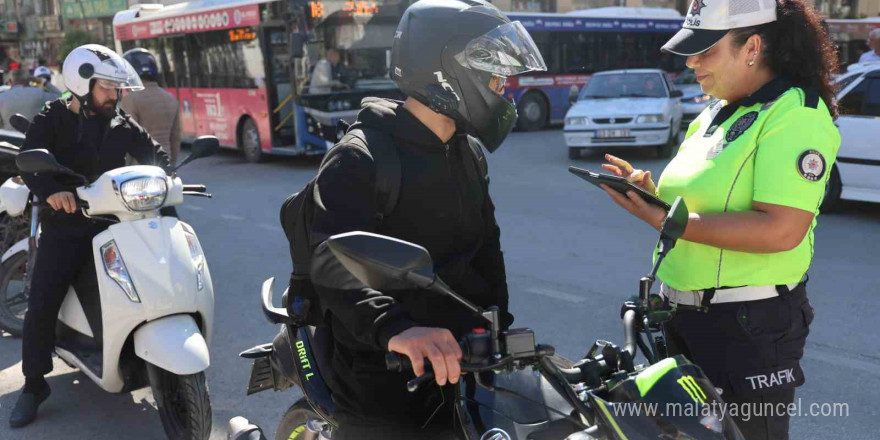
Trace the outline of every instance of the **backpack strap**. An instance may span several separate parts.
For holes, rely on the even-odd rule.
[[[343,138],[349,142],[357,145],[370,153],[376,170],[377,224],[381,225],[385,218],[392,213],[398,202],[402,178],[401,163],[394,138],[389,134],[379,130],[359,124],[355,124],[351,127]]]

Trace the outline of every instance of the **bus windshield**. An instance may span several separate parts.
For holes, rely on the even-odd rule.
[[[377,89],[390,89],[395,87],[389,75],[391,46],[398,23],[403,12],[410,2],[406,0],[386,0],[365,2],[336,1],[310,2],[308,10],[310,17],[310,34],[314,36],[306,45],[306,56],[302,59],[306,64],[301,87],[302,94],[322,94],[340,91]]]

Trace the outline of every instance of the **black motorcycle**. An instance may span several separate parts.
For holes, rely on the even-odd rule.
[[[670,319],[675,310],[664,309],[658,297],[649,294],[658,268],[684,230],[689,212],[680,198],[669,212],[661,234],[657,260],[650,275],[641,279],[639,296],[625,303],[620,313],[624,324],[625,343],[623,347],[599,339],[580,361],[574,362],[556,355],[553,346],[537,344],[533,330],[525,328],[501,330],[498,308],[480,309],[454,292],[434,273],[431,257],[423,247],[374,234],[355,232],[332,236],[325,244],[345,269],[363,283],[380,291],[401,287],[418,288],[441,294],[484,321],[485,326],[474,330],[460,341],[463,354],[461,370],[466,373],[456,390],[455,411],[458,438],[470,440],[557,439],[577,440],[598,439],[743,439],[739,430],[725,413],[719,394],[700,369],[681,356],[667,357],[663,338],[659,336],[660,324]],[[297,385],[305,396],[289,408],[277,430],[275,439],[330,439],[334,428],[333,403],[324,375],[331,371],[325,354],[314,348],[326,345],[314,328],[296,326],[293,316],[300,312],[297,299],[288,304],[285,292],[283,310],[272,306],[272,278],[262,285],[262,310],[269,321],[283,327],[272,343],[248,349],[240,356],[254,360],[247,394],[273,389],[279,391]],[[239,417],[230,421],[230,440],[265,439],[260,428]],[[388,369],[401,372],[412,371],[408,358],[391,352],[386,357]],[[406,384],[410,392],[430,383],[434,378],[430,370]],[[634,361],[638,346],[651,365],[636,365]]]

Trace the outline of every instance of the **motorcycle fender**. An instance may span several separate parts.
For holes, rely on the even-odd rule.
[[[20,252],[27,252],[29,247],[28,242],[29,238],[24,238],[16,243],[7,250],[0,259],[0,263],[5,262],[14,255]]]
[[[188,315],[173,315],[149,322],[139,327],[134,333],[134,343],[135,353],[144,360],[162,369],[178,375],[190,375],[206,370],[210,364],[209,354],[207,344],[194,319]]]

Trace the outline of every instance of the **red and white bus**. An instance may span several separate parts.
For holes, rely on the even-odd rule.
[[[217,136],[223,146],[242,149],[248,160],[259,161],[267,154],[300,155],[321,155],[336,141],[338,120],[353,120],[364,96],[402,97],[388,76],[391,41],[399,19],[409,2],[400,0],[297,2],[265,0],[208,0],[170,5],[138,5],[116,14],[114,21],[116,50],[121,53],[136,46],[151,50],[159,62],[164,87],[178,98],[181,106],[181,123],[184,139],[210,134]],[[332,48],[341,52],[345,72],[332,87],[315,88],[317,93],[309,93],[311,68]],[[285,18],[294,2],[294,13],[303,19],[295,30]]]

